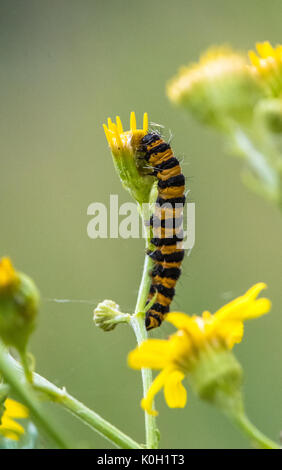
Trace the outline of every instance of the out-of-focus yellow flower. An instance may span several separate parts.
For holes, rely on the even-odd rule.
[[[251,69],[256,73],[261,80],[266,89],[268,94],[276,97],[281,96],[282,88],[282,45],[277,45],[274,49],[268,41],[261,43],[256,43],[257,54],[253,51],[249,51],[249,57],[251,61],[252,65]]]
[[[154,181],[152,177],[148,175],[148,171],[144,171],[144,164],[140,166],[140,162],[138,159],[141,141],[144,136],[148,133],[148,114],[145,112],[143,119],[143,128],[137,129],[135,113],[131,111],[130,120],[130,131],[124,131],[120,117],[116,116],[116,124],[108,117],[108,126],[103,123],[103,126],[108,143],[111,150],[115,167],[125,189],[129,191],[134,199],[140,204],[148,202],[151,189]]]
[[[14,268],[9,257],[3,257],[0,261],[0,290],[2,290],[13,287],[14,286],[18,283],[19,279],[19,277]]]
[[[0,435],[13,440],[18,440],[24,433],[24,427],[14,419],[23,419],[28,417],[29,415],[28,409],[23,405],[14,400],[7,398],[4,403],[4,407],[5,409],[1,419],[0,417]]]
[[[237,343],[241,342],[243,335],[243,322],[248,319],[256,318],[268,312],[271,307],[271,302],[266,298],[257,298],[262,289],[266,288],[265,283],[257,283],[242,296],[237,298],[221,308],[213,315],[207,311],[203,312],[202,316],[189,316],[183,313],[174,312],[167,315],[166,320],[171,323],[179,330],[167,340],[151,339],[144,342],[137,348],[129,353],[128,360],[129,366],[135,369],[149,368],[162,370],[154,381],[146,396],[140,404],[149,414],[156,415],[157,413],[152,407],[153,398],[163,387],[165,399],[170,408],[183,408],[186,403],[186,391],[182,383],[185,376],[192,376],[196,390],[203,398],[211,399],[217,389],[227,382],[234,384],[241,379],[241,368],[229,350]]]
[[[171,101],[184,107],[196,115],[197,118],[209,124],[218,125],[222,126],[227,118],[241,121],[249,118],[254,105],[262,94],[262,91],[255,76],[249,69],[246,57],[228,47],[223,46],[210,48],[200,59],[198,63],[193,63],[187,66],[181,68],[177,76],[168,83],[167,94]]]
[[[39,301],[39,293],[32,279],[23,273],[15,270],[9,258],[3,257],[0,261],[0,339],[8,346],[12,346],[18,349],[21,354],[25,351],[29,337],[34,329],[38,311]]]

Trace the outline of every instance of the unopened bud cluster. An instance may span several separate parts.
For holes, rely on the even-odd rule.
[[[106,331],[110,331],[114,329],[119,323],[128,323],[130,319],[130,314],[126,314],[121,312],[118,304],[111,300],[105,300],[98,304],[94,311],[93,319],[96,326]]]

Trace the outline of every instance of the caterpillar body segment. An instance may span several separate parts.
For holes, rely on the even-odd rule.
[[[148,251],[148,256],[150,256],[154,262],[154,267],[151,274],[152,281],[148,298],[147,303],[156,295],[155,302],[147,312],[145,321],[147,330],[160,326],[165,316],[169,311],[170,305],[175,293],[175,285],[181,273],[181,266],[184,256],[184,251],[181,246],[183,239],[183,207],[185,203],[185,179],[178,160],[173,154],[172,150],[169,144],[164,141],[158,133],[149,133],[141,139],[140,151],[149,167],[152,168],[152,175],[156,177],[158,181],[158,195],[155,206],[155,210],[149,222],[152,227],[152,235],[151,243],[156,249]]]

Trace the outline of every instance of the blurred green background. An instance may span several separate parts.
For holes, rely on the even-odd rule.
[[[107,334],[95,328],[92,321],[92,310],[99,301],[108,298],[117,301],[125,312],[134,308],[144,255],[144,244],[142,239],[89,239],[87,235],[87,207],[92,202],[109,203],[109,194],[119,194],[120,204],[129,200],[129,195],[123,190],[115,173],[101,124],[109,117],[119,114],[127,128],[130,110],[135,110],[139,123],[144,111],[149,111],[149,119],[173,131],[173,147],[177,155],[184,158],[183,169],[190,191],[190,201],[196,202],[196,242],[193,252],[184,262],[184,270],[173,306],[190,314],[208,309],[214,311],[228,300],[243,293],[256,281],[265,281],[269,286],[268,294],[274,303],[271,314],[246,325],[244,342],[234,349],[245,370],[245,397],[248,416],[270,437],[277,440],[282,427],[281,314],[281,252],[282,218],[278,210],[249,192],[240,181],[241,161],[228,157],[219,136],[200,126],[181,111],[171,106],[165,95],[165,84],[181,65],[197,59],[200,53],[213,44],[231,43],[235,48],[247,50],[257,41],[281,42],[281,23],[282,5],[280,0],[265,1],[185,0],[102,1],[94,0],[0,0],[1,181],[0,213],[1,217],[0,243],[1,255],[10,255],[18,268],[32,276],[40,288],[43,299],[39,324],[31,345],[36,358],[38,371],[71,393],[138,440],[144,441],[143,414],[139,406],[141,395],[140,373],[127,369],[126,355],[136,345],[133,333],[125,326]],[[200,402],[189,390],[189,402],[185,410],[169,410],[160,395],[157,400],[162,448],[229,448],[248,447],[248,443],[216,410]],[[69,415],[56,408],[55,412],[80,446],[108,448],[108,443]],[[57,304],[47,300],[52,298],[85,299],[93,304]],[[152,335],[165,338],[172,329],[165,325]]]

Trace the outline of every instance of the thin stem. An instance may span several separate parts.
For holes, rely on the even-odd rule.
[[[61,405],[87,425],[114,444],[118,447],[125,449],[134,449],[141,448],[139,444],[103,418],[73,397],[64,389],[59,388],[43,377],[36,373],[33,373],[33,387],[36,392],[40,393],[44,398]],[[23,372],[21,366],[9,355],[9,363],[14,365],[22,374]]]
[[[104,419],[98,414],[88,408],[82,403],[77,400],[66,392],[60,397],[60,403],[69,411],[85,423],[89,425],[93,429],[102,436],[118,447],[122,449],[140,449],[141,447],[138,443],[124,433],[113,425]]]
[[[247,159],[248,163],[250,167],[258,177],[272,197],[276,199],[279,189],[279,182],[277,174],[273,168],[269,164],[267,159],[264,154],[255,147],[253,143],[248,136],[243,130],[239,128],[235,128],[232,133],[235,143],[238,149]]]
[[[21,355],[21,364],[22,362],[23,369],[27,382],[31,383],[32,381],[32,371],[31,371],[29,363],[29,359],[26,351],[24,351]]]
[[[153,266],[153,262],[147,255],[145,258],[142,277],[140,285],[134,314],[131,319],[131,325],[135,333],[138,345],[139,345],[148,338],[148,336],[145,325],[144,311],[149,292],[151,282],[150,271]],[[153,449],[158,448],[159,438],[159,431],[156,424],[156,420],[154,416],[150,415],[145,411],[145,421],[146,447],[149,449]],[[142,368],[141,372],[143,387],[143,396],[145,397],[152,383],[152,373],[151,369],[146,369]],[[149,233],[147,233],[146,244],[146,248],[148,248],[150,237]],[[142,214],[143,223],[146,216],[143,212]]]
[[[233,420],[237,425],[251,440],[257,447],[264,449],[280,449],[279,445],[267,437],[256,428],[250,421],[243,411],[233,416]]]
[[[145,411],[145,421],[146,443],[146,447],[149,449],[153,449],[158,448],[159,438],[159,432],[156,424],[156,420],[154,416],[150,415]],[[135,333],[138,344],[140,344],[148,338],[147,334],[144,321],[144,315],[135,315],[132,317],[131,324],[133,329]],[[143,396],[145,397],[152,383],[152,373],[151,369],[142,368],[141,372],[143,387]]]
[[[279,175],[279,194],[278,203],[278,207],[282,213],[282,170],[281,168]]]
[[[135,310],[135,314],[138,314],[140,312],[144,312],[145,307],[148,296],[151,283],[151,278],[149,274],[150,271],[153,267],[153,263],[152,259],[148,256],[146,255],[145,257],[142,276],[137,299]],[[146,335],[147,337],[147,332]]]
[[[255,447],[266,449],[279,449],[278,444],[271,440],[258,430],[249,420],[245,413],[241,388],[242,372],[241,367],[233,355],[229,353],[226,350],[219,354],[216,354],[218,362],[211,363],[210,360],[205,369],[206,371],[208,366],[214,365],[217,370],[217,385],[212,396],[212,401],[230,420],[236,426],[249,438]],[[220,371],[218,368],[220,366]]]
[[[18,369],[10,359],[9,355],[4,348],[2,344],[0,344],[0,372],[4,379],[11,387],[21,400],[28,408],[36,424],[43,429],[46,433],[58,447],[63,449],[70,448],[66,440],[62,435],[61,431],[58,430],[57,424],[53,422],[42,407],[32,389],[30,384],[21,380],[21,376]]]

